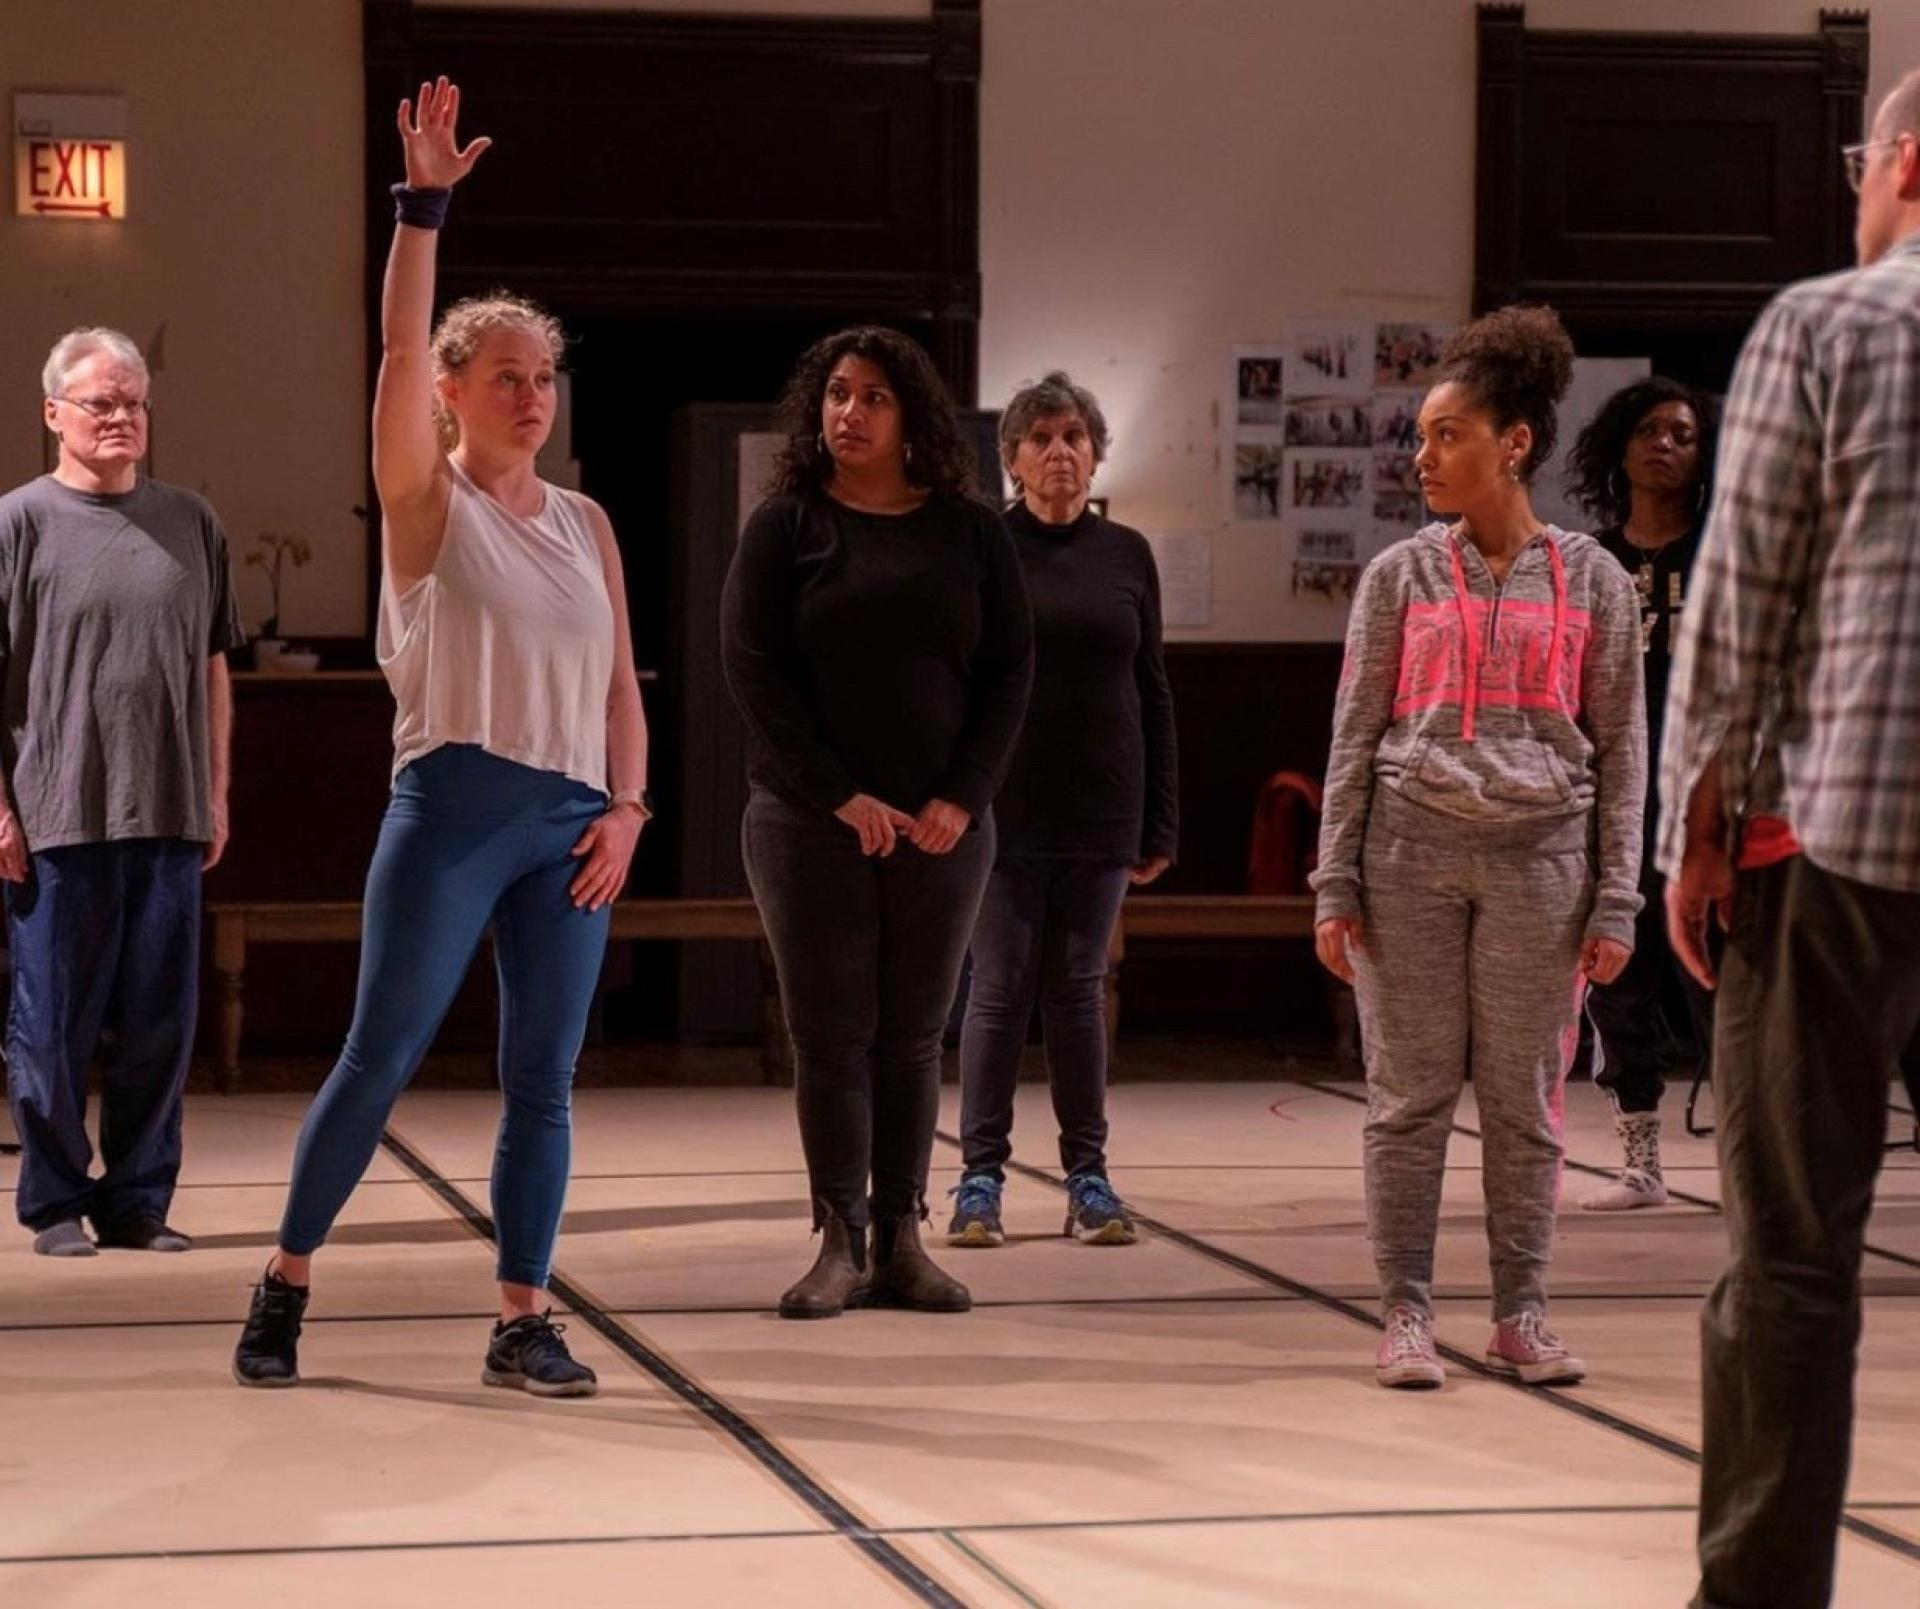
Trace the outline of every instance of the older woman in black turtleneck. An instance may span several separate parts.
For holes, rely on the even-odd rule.
[[[1105,1093],[1108,1054],[1102,996],[1111,932],[1128,885],[1150,883],[1172,864],[1177,836],[1176,748],[1171,697],[1163,663],[1158,575],[1146,539],[1090,510],[1089,485],[1109,441],[1105,419],[1093,394],[1056,371],[1016,394],[1001,417],[1001,454],[1021,498],[1005,517],[1022,565],[1034,618],[1036,674],[1025,727],[996,807],[999,849],[972,939],[972,984],[961,1041],[964,1171],[948,1236],[955,1246],[992,1246],[1004,1240],[999,1209],[1021,1056],[1036,1001],[1040,1004],[1051,1087],[1070,1199],[1065,1231],[1087,1244],[1125,1244],[1135,1239],[1135,1227],[1107,1179]]]

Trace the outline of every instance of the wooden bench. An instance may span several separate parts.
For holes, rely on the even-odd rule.
[[[265,943],[358,942],[361,934],[361,903],[345,902],[218,903],[209,906],[218,1029],[217,1089],[229,1091],[239,1075],[244,1021],[244,982],[249,947]],[[1120,1014],[1120,973],[1129,939],[1311,939],[1314,901],[1311,896],[1136,894],[1126,900],[1110,943],[1105,999],[1110,1033],[1117,1033]],[[614,940],[750,940],[759,943],[762,985],[760,1006],[763,1073],[769,1083],[791,1083],[791,1059],[772,961],[757,908],[749,898],[625,900],[613,905],[610,936]]]
[[[361,936],[362,905],[357,901],[310,902],[216,903],[207,908],[212,937],[218,1034],[217,1089],[227,1093],[239,1073],[244,1021],[244,981],[248,952],[252,944],[358,942]],[[791,1082],[789,1051],[773,969],[757,909],[750,898],[626,900],[612,905],[610,937],[616,940],[750,940],[759,943],[762,970],[761,1015],[763,1073],[770,1084]]]

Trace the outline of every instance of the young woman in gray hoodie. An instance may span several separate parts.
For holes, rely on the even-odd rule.
[[[1375,1368],[1382,1385],[1438,1387],[1445,1377],[1431,1334],[1434,1247],[1451,1120],[1465,1079],[1472,1076],[1479,1117],[1495,1324],[1487,1364],[1530,1383],[1573,1383],[1586,1369],[1545,1325],[1546,1287],[1562,1158],[1562,1092],[1584,988],[1617,977],[1633,947],[1646,775],[1646,742],[1637,602],[1625,571],[1590,537],[1547,526],[1532,511],[1528,485],[1554,446],[1556,407],[1571,377],[1572,344],[1551,309],[1513,306],[1470,323],[1451,340],[1420,414],[1417,468],[1430,510],[1453,517],[1387,549],[1365,571],[1353,605],[1334,720],[1316,886],[1318,955],[1359,994],[1369,1095],[1365,1137],[1366,1208],[1386,1317]]]

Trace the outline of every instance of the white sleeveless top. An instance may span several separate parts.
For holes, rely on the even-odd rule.
[[[578,495],[544,482],[543,509],[531,518],[514,515],[455,467],[443,539],[432,572],[399,594],[383,580],[376,653],[396,700],[394,773],[444,743],[472,744],[509,761],[565,775],[605,792],[607,711],[616,631],[600,551]]]

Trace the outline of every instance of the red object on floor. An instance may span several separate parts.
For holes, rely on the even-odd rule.
[[[1317,862],[1317,831],[1323,803],[1323,786],[1318,780],[1299,772],[1281,771],[1271,776],[1263,786],[1255,810],[1249,853],[1248,892],[1260,895],[1296,895],[1308,892],[1306,878]]]

